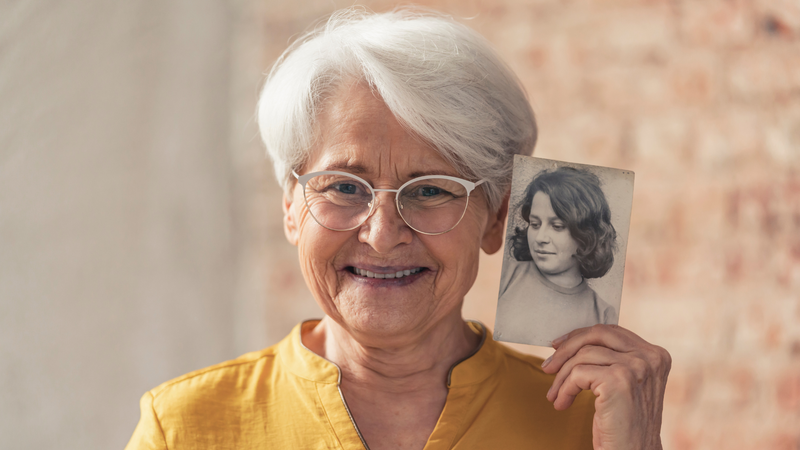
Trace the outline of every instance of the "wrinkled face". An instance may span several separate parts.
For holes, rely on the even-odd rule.
[[[529,226],[527,232],[528,243],[533,260],[541,272],[546,275],[556,275],[573,272],[579,272],[578,263],[575,257],[579,245],[572,237],[565,223],[554,212],[549,195],[542,192],[536,192],[533,198],[529,220]]]
[[[394,201],[394,193],[378,192],[376,209],[363,225],[351,231],[331,231],[319,225],[309,213],[304,201],[302,187],[297,184],[286,201],[286,233],[290,241],[298,246],[301,266],[305,280],[324,312],[352,334],[364,337],[390,337],[423,333],[445,320],[460,319],[462,300],[476,278],[480,248],[487,238],[496,240],[498,248],[502,240],[502,217],[498,227],[496,214],[490,216],[481,187],[472,192],[464,218],[454,229],[442,235],[430,236],[416,233],[399,217]],[[396,189],[410,179],[424,175],[441,174],[459,177],[457,171],[428,145],[408,134],[399,124],[380,98],[361,85],[347,86],[325,103],[319,118],[319,136],[310,160],[296,172],[303,174],[319,171],[342,171],[357,175],[379,189]],[[399,274],[399,278],[376,278],[375,274]]]

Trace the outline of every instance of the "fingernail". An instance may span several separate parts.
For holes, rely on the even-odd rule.
[[[551,342],[551,345],[555,347],[556,346],[562,343],[568,336],[568,334],[562,335],[564,336],[559,337]]]
[[[543,362],[541,366],[543,369],[548,365],[549,365],[552,360],[553,356],[551,355]]]
[[[553,386],[551,386],[546,395],[546,398],[549,400],[550,395],[553,389]]]

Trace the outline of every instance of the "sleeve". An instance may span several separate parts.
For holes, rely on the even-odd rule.
[[[603,324],[610,324],[617,325],[619,320],[616,308],[612,306],[608,305],[604,312]]]
[[[161,425],[153,406],[154,397],[149,391],[142,396],[140,401],[141,417],[125,450],[167,450],[167,445]]]

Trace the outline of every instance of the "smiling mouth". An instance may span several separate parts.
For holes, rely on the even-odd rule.
[[[540,250],[535,250],[534,252],[538,254],[545,255],[553,255],[556,253],[552,252],[548,252]]]
[[[397,279],[420,273],[422,271],[427,269],[421,267],[410,269],[402,270],[390,273],[377,273],[364,269],[357,268],[352,266],[347,269],[352,273],[366,278],[389,279]]]

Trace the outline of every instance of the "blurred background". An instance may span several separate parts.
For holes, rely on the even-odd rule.
[[[279,190],[261,146],[252,115],[264,72],[290,41],[317,19],[351,3],[337,0],[275,1],[233,0],[107,1],[3,0],[0,4],[0,434],[5,449],[111,449],[124,447],[139,418],[138,399],[145,391],[172,377],[276,343],[300,320],[321,316],[301,277],[295,251],[283,238]],[[665,401],[663,439],[666,449],[800,449],[800,3],[796,0],[430,0],[421,4],[452,14],[487,37],[524,82],[541,127],[536,156],[635,170],[636,182],[620,324],[667,348],[675,358]],[[484,256],[478,281],[466,300],[464,316],[493,324],[501,261],[501,255]],[[362,2],[376,12],[392,8],[394,2]],[[520,346],[531,353],[548,354],[544,349]]]

